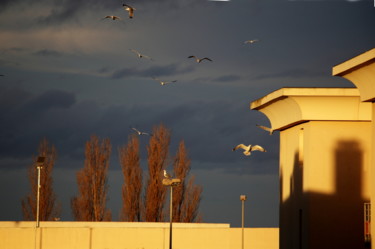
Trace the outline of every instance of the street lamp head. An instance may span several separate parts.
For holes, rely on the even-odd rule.
[[[36,163],[37,167],[42,167],[44,164],[46,157],[44,156],[39,156],[37,159]]]
[[[162,181],[163,185],[168,186],[177,186],[181,184],[181,180],[177,178],[170,179],[168,178],[164,178]]]
[[[240,195],[240,199],[241,201],[245,201],[247,199],[246,195]]]

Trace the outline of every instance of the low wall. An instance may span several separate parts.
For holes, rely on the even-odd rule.
[[[40,228],[35,228],[35,222],[0,222],[0,249],[48,249],[169,249],[169,223],[123,222],[40,222]],[[172,244],[174,249],[242,249],[242,228],[230,228],[229,224],[181,223],[173,223],[172,236]],[[244,228],[244,249],[279,249],[279,228]]]

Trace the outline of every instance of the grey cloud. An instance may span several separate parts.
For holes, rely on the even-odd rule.
[[[8,97],[3,99],[0,102],[0,110],[6,110],[5,112],[1,112],[0,119],[0,137],[2,141],[0,145],[0,155],[17,156],[22,157],[29,153],[31,147],[38,143],[38,139],[49,134],[54,129],[54,125],[50,124],[59,119],[51,119],[51,113],[58,112],[62,109],[67,109],[75,104],[75,97],[73,94],[56,90],[51,90],[43,93],[37,96],[33,96],[31,93],[24,91],[20,91],[16,89],[2,89]]]
[[[63,54],[55,50],[43,49],[44,50],[39,50],[34,53],[33,54],[37,56],[48,57],[61,57]]]
[[[329,75],[329,71],[323,72],[325,71],[317,71],[308,69],[299,68],[295,68],[291,69],[267,74],[265,73],[255,76],[251,78],[255,80],[260,80],[274,78],[312,78],[321,77]]]
[[[134,68],[125,68],[114,71],[111,76],[112,79],[119,79],[136,76],[143,77],[164,76],[169,76],[186,73],[191,72],[194,70],[194,66],[181,66],[178,64],[168,64],[170,65],[160,66],[152,66],[148,68],[144,69]]]
[[[176,149],[180,140],[185,140],[191,159],[209,167],[219,167],[223,163],[235,162],[241,166],[241,161],[248,160],[255,164],[268,162],[277,156],[277,150],[273,148],[267,148],[269,152],[265,155],[258,153],[252,157],[246,157],[240,152],[232,152],[232,148],[239,143],[249,143],[267,145],[272,143],[272,137],[255,126],[254,116],[248,108],[248,102],[236,103],[228,101],[197,102],[168,106],[162,104],[127,106],[122,105],[105,107],[100,107],[94,101],[76,102],[73,96],[65,92],[46,92],[36,97],[30,97],[11,115],[5,116],[6,122],[0,123],[0,137],[3,138],[0,147],[0,155],[15,156],[22,158],[29,157],[35,149],[41,138],[45,137],[55,144],[59,154],[63,157],[69,157],[75,160],[82,160],[84,144],[93,133],[103,137],[110,137],[114,149],[124,144],[128,136],[132,132],[128,127],[136,125],[140,128],[150,131],[154,125],[162,123],[172,130],[171,154]],[[262,174],[268,173],[272,169],[264,168],[260,171],[255,168],[250,171]],[[233,172],[238,171],[238,167],[232,167]]]
[[[241,78],[240,76],[231,74],[232,75],[224,75],[216,78],[211,81],[225,82],[228,82],[240,80]]]
[[[74,104],[76,102],[74,94],[58,90],[49,90],[36,97],[36,98],[27,103],[27,109],[33,110],[40,111],[46,110],[52,108],[68,108]]]

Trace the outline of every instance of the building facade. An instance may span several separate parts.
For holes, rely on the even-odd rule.
[[[279,162],[280,186],[280,249],[368,248],[370,244],[365,241],[366,226],[368,225],[364,220],[364,206],[375,197],[375,186],[372,181],[375,170],[374,152],[375,132],[374,122],[375,78],[375,48],[361,55],[333,68],[333,75],[341,76],[353,81],[358,88],[283,88],[267,95],[251,103],[250,108],[264,113],[268,118],[274,130],[280,131],[280,158]],[[371,231],[375,231],[374,224],[371,224]]]

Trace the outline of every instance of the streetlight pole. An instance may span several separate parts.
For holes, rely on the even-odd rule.
[[[173,197],[173,186],[171,183],[170,188],[170,228],[169,249],[172,249],[172,228],[173,214],[172,205],[173,201],[172,203]]]
[[[169,240],[169,249],[172,249],[172,230],[173,212],[173,187],[176,186],[180,185],[181,181],[180,179],[174,178],[176,179],[168,178],[164,178],[162,182],[164,186],[170,186],[170,223]]]
[[[240,199],[242,203],[242,249],[244,249],[244,203],[246,199],[246,195],[240,195]]]
[[[37,159],[37,168],[38,174],[37,191],[37,199],[36,216],[36,227],[39,227],[39,221],[40,203],[40,190],[41,186],[40,181],[40,172],[43,167],[45,159],[45,157],[39,156]]]

